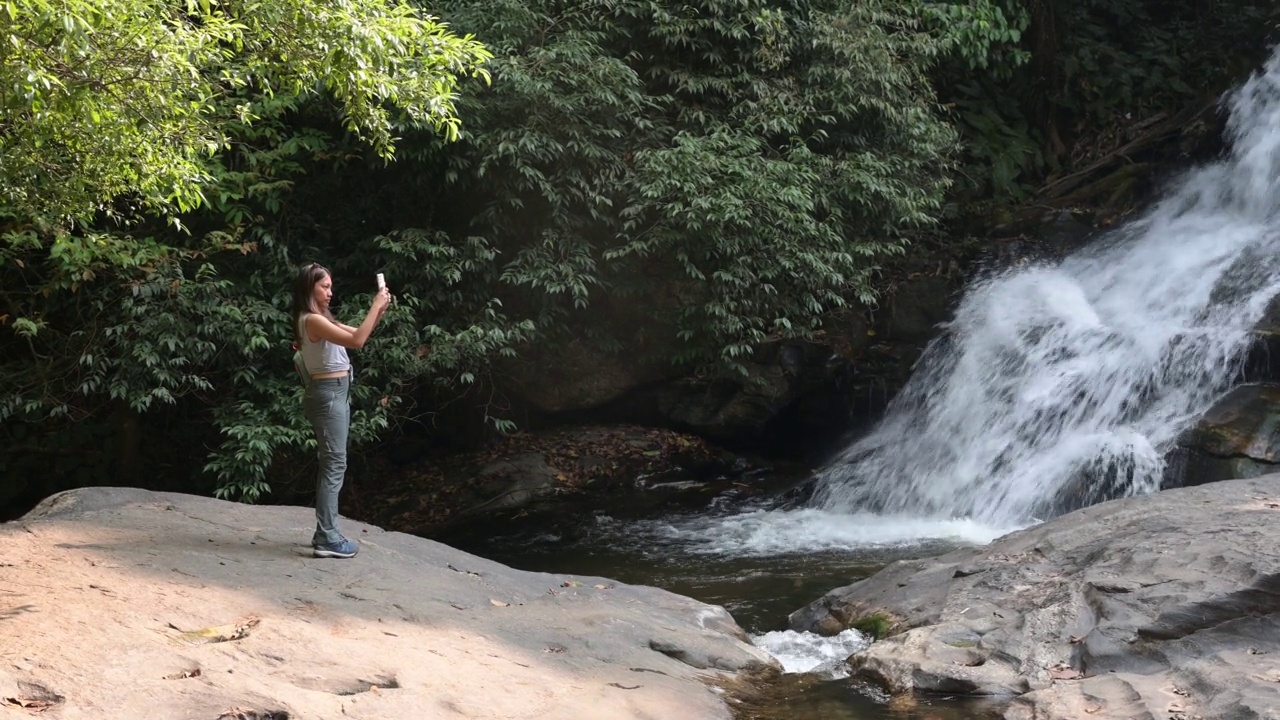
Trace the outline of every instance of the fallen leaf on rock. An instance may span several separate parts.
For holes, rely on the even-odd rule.
[[[602,584],[598,584],[593,586],[594,589],[599,590],[604,590],[611,589],[614,587],[611,585]]]
[[[495,599],[491,599],[490,602],[493,605],[499,607],[508,607],[509,603]]]
[[[1070,680],[1079,679],[1084,676],[1080,671],[1070,667],[1060,665],[1049,669],[1049,674],[1052,679],[1059,680]]]
[[[251,617],[235,623],[204,628],[192,631],[184,631],[172,624],[168,624],[170,628],[179,631],[178,639],[189,644],[196,645],[224,642],[242,639],[248,636],[251,630],[261,622],[259,618]]]
[[[572,580],[569,580],[562,582],[561,587],[582,587],[582,583],[580,581]]]
[[[223,712],[218,716],[218,720],[289,720],[289,713],[285,711],[267,711],[249,710],[238,708],[234,708]]]
[[[7,697],[3,699],[3,706],[20,708],[32,713],[40,713],[56,704],[52,701],[40,699],[17,697]]]

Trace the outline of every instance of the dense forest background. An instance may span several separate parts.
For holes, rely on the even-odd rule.
[[[1122,218],[1171,173],[1220,152],[1219,97],[1265,60],[1280,28],[1275,0],[689,0],[445,0],[431,4],[305,0],[24,0],[0,8],[0,508],[81,484],[132,484],[256,500],[272,486],[305,475],[312,450],[290,361],[289,288],[297,264],[315,260],[334,270],[338,314],[354,317],[367,306],[376,272],[384,272],[398,299],[377,334],[359,354],[352,442],[365,449],[411,436],[444,449],[474,447],[493,435],[584,416],[626,390],[660,379],[749,385],[767,348],[791,342],[814,344],[856,366],[859,351],[839,337],[907,272],[967,263],[1054,210],[1086,210],[1092,224]]]

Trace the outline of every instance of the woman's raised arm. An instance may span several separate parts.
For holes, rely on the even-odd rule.
[[[354,328],[332,321],[320,314],[312,313],[307,315],[305,326],[309,337],[312,341],[323,339],[350,349],[361,349],[377,325],[390,301],[390,293],[386,288],[382,288],[375,295],[370,308],[359,327]]]

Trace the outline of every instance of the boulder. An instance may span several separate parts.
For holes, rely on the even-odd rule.
[[[712,381],[690,378],[666,384],[656,394],[659,410],[671,426],[689,431],[717,442],[732,444],[748,443],[758,440],[761,432],[772,416],[794,398],[787,375],[780,366],[753,363],[751,376],[741,381],[720,380]]]
[[[669,363],[654,362],[641,352],[620,352],[603,350],[586,341],[570,340],[551,349],[527,349],[520,358],[499,361],[501,368],[512,384],[512,390],[535,411],[548,414],[571,413],[600,407],[616,400],[639,386],[679,376],[679,370]]]
[[[1252,381],[1280,381],[1280,295],[1271,300],[1259,321],[1253,327],[1251,332],[1254,341],[1245,359],[1243,372],[1246,379]]]
[[[725,610],[654,588],[626,585],[605,579],[518,571],[424,539],[346,520],[342,530],[362,544],[359,555],[350,560],[313,559],[308,546],[315,515],[307,508],[250,506],[194,496],[118,488],[86,488],[53,496],[21,519],[0,526],[0,711],[55,719],[214,718],[701,718],[729,720],[723,689],[740,673],[777,673],[777,662],[752,645]]]
[[[667,428],[698,436],[733,449],[765,453],[786,451],[796,443],[813,442],[816,435],[838,436],[848,420],[852,358],[865,351],[868,337],[863,324],[858,332],[822,333],[815,341],[777,340],[760,344],[741,360],[745,373],[741,376],[714,376],[688,375],[636,386],[613,401],[596,408],[583,408],[582,416],[594,423],[631,423]]]
[[[1189,430],[1179,440],[1179,461],[1174,464],[1174,475],[1165,484],[1193,485],[1236,478],[1255,477],[1277,471],[1280,460],[1280,386],[1273,383],[1255,383],[1235,387],[1220,400]]]
[[[488,499],[474,506],[465,508],[460,512],[468,515],[483,511],[491,511],[524,507],[541,496],[552,494],[556,490],[558,470],[548,464],[542,453],[528,452],[493,461],[479,470],[476,480],[477,491]]]
[[[910,279],[898,286],[884,304],[884,338],[912,344],[922,349],[939,333],[939,326],[952,319],[956,294],[959,289],[957,279],[944,275],[924,275]]]
[[[1243,456],[1273,464],[1280,462],[1280,384],[1251,384],[1236,387],[1215,404],[1203,417],[1197,425],[1183,437],[1182,444],[1195,447],[1203,452],[1221,457]]]
[[[1010,720],[1150,719],[1255,720],[1280,718],[1280,532],[1280,474],[1185,488],[1102,503],[1000,538],[987,546],[963,549],[930,559],[897,562],[866,580],[835,590],[790,616],[791,627],[830,634],[848,627],[878,627],[886,637],[848,659],[855,677],[873,681],[896,693],[990,694],[1013,698],[1004,716]]]

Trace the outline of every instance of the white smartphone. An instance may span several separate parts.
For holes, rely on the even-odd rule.
[[[376,277],[377,285],[378,289],[380,290],[386,287],[385,282],[384,273],[377,273]]]

